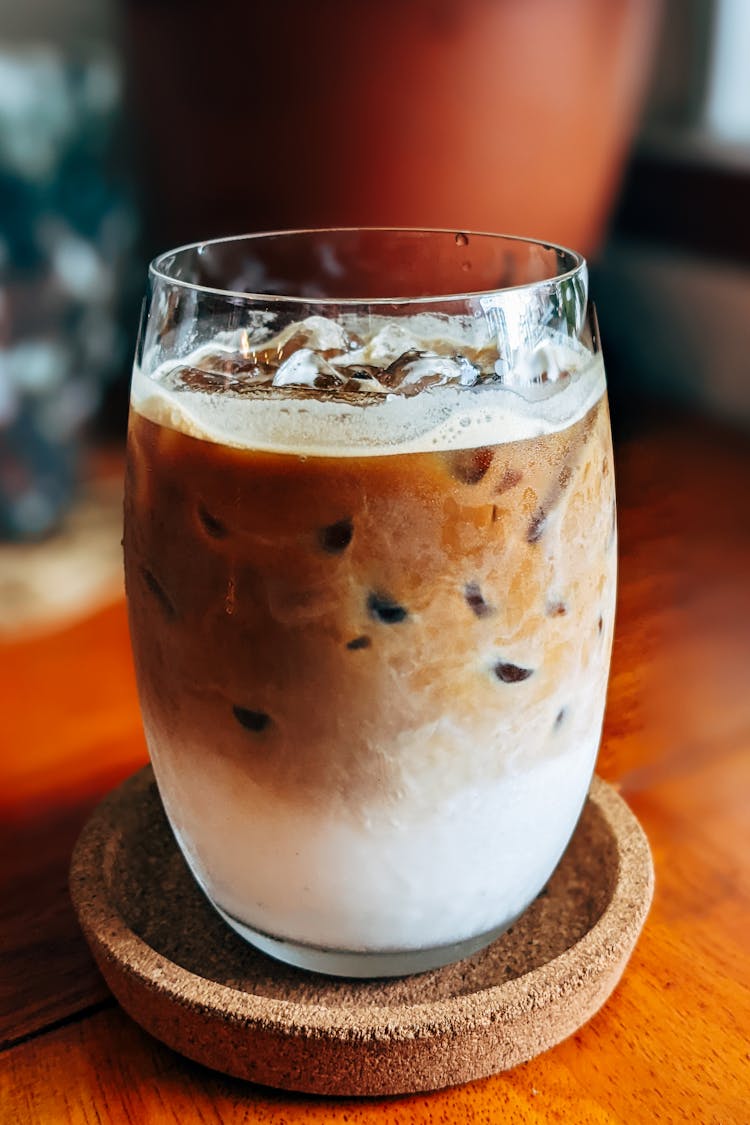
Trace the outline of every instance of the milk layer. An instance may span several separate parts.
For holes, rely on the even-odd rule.
[[[324,804],[301,808],[269,796],[228,763],[214,762],[208,775],[197,777],[179,768],[180,756],[162,755],[157,740],[149,738],[156,775],[170,820],[193,872],[211,900],[238,921],[274,937],[326,949],[356,951],[416,950],[455,943],[512,923],[545,884],[564,851],[585,799],[599,743],[600,726],[595,719],[577,747],[571,752],[484,784],[465,787],[426,813],[407,799],[397,812],[328,809]]]

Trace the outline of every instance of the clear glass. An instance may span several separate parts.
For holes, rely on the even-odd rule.
[[[588,791],[601,733],[614,618],[616,542],[611,440],[602,360],[587,306],[587,269],[581,257],[560,248],[508,237],[435,231],[331,230],[261,235],[188,246],[152,263],[133,378],[126,493],[125,564],[132,639],[146,737],[165,810],[194,876],[216,909],[246,939],[284,962],[336,975],[387,976],[424,970],[467,956],[508,927],[544,887],[570,839]]]

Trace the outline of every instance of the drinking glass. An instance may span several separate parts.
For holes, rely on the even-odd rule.
[[[616,537],[611,442],[602,357],[588,305],[586,264],[572,250],[508,236],[415,230],[345,229],[273,233],[195,244],[164,254],[152,262],[133,376],[126,486],[125,563],[131,633],[145,733],[164,808],[193,876],[223,919],[249,942],[284,962],[338,976],[388,976],[420,971],[466,957],[509,927],[544,887],[572,835],[588,790],[601,735],[615,605]]]

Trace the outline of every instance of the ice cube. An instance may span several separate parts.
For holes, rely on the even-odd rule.
[[[205,357],[201,357],[195,361],[201,366],[179,366],[164,374],[160,380],[165,387],[178,391],[193,391],[209,393],[222,392],[244,393],[261,384],[270,384],[274,370],[269,365],[252,363],[227,356],[219,362],[215,355]]]
[[[264,341],[261,346],[256,346],[253,355],[255,359],[264,362],[284,363],[290,356],[299,350],[306,349],[320,353],[326,358],[349,349],[350,339],[344,328],[334,320],[320,316],[310,316],[304,320],[289,325],[275,336]]]
[[[541,342],[529,351],[518,351],[512,364],[500,359],[495,368],[497,373],[503,377],[503,381],[510,385],[523,386],[538,384],[555,383],[570,377],[570,371],[580,364],[581,355],[569,347],[556,343]]]
[[[226,379],[220,372],[206,371],[199,368],[186,366],[180,366],[164,373],[160,382],[170,390],[185,390],[209,392],[214,391],[220,391],[226,388]]]
[[[273,385],[277,387],[296,385],[311,387],[330,387],[340,385],[346,381],[344,376],[333,368],[324,357],[307,346],[297,350],[281,363],[273,377]]]
[[[417,352],[417,340],[397,323],[389,323],[379,331],[363,346],[349,351],[346,355],[336,356],[335,361],[337,366],[362,365],[385,369],[404,355]]]
[[[465,386],[474,385],[479,377],[479,371],[463,356],[451,357],[410,352],[400,357],[389,366],[382,379],[391,389],[406,388],[413,392],[434,385],[443,385],[447,383],[455,383]]]
[[[257,379],[270,379],[273,373],[273,369],[270,365],[258,362],[252,357],[239,352],[219,352],[200,355],[200,370],[214,373],[218,373],[228,376],[237,376],[244,375]]]

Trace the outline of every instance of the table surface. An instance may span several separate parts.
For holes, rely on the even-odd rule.
[[[441,1122],[596,1123],[695,1122],[704,1125],[747,1125],[750,1120],[750,981],[748,973],[750,914],[750,580],[750,445],[742,435],[696,419],[649,419],[617,444],[621,565],[617,631],[599,772],[619,787],[649,835],[656,867],[656,894],[651,914],[622,982],[597,1017],[563,1044],[511,1072],[434,1094],[378,1100],[330,1100],[272,1091],[221,1076],[179,1057],[132,1024],[107,993],[77,927],[65,888],[70,851],[81,825],[102,795],[145,761],[122,600],[61,629],[0,644],[0,1123],[88,1123],[297,1122]]]

